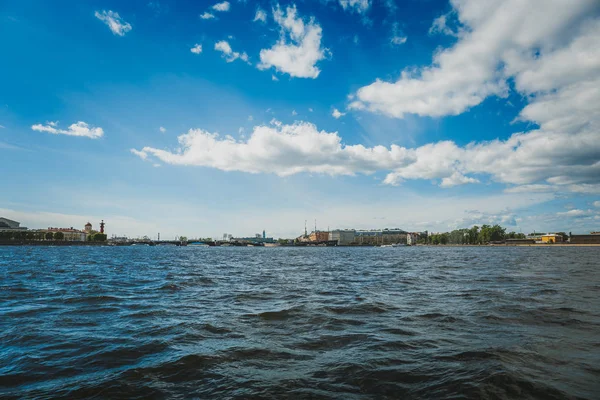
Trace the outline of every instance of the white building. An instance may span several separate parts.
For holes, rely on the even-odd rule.
[[[420,236],[418,233],[407,233],[407,244],[410,245],[416,245],[418,240]]]

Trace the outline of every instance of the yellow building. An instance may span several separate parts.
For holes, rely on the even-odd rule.
[[[541,235],[541,242],[544,243],[562,243],[563,241],[563,239],[562,235],[551,234]]]

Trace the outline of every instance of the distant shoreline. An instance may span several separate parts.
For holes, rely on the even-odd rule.
[[[534,244],[491,244],[483,245],[461,244],[447,244],[443,245],[423,244],[408,246],[400,246],[403,247],[424,247],[441,248],[464,247],[496,247],[541,247],[545,248],[558,247],[600,247],[600,243],[596,244],[595,243],[581,244],[559,243],[552,244],[542,243],[536,243]],[[76,241],[48,242],[26,242],[17,241],[13,242],[0,242],[0,246],[23,246],[46,247],[69,247],[73,246],[78,247],[86,246],[101,247],[128,247],[132,245],[122,245],[103,242],[80,242]],[[329,246],[284,245],[272,247],[297,248],[332,247],[354,248],[381,247],[374,245],[351,245]],[[246,246],[208,246],[211,247],[248,247]],[[264,247],[262,246],[251,246],[254,247]],[[159,245],[158,247],[163,247]]]

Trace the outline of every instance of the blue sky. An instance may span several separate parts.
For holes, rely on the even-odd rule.
[[[485,223],[500,223],[510,230],[529,232],[534,230],[586,232],[600,228],[600,47],[600,6],[593,0],[555,1],[551,6],[535,1],[437,1],[347,0],[276,2],[162,1],[7,1],[0,10],[2,69],[0,76],[0,214],[34,228],[50,226],[78,226],[104,218],[110,235],[191,236],[249,235],[266,229],[271,235],[292,237],[304,229],[304,221],[317,219],[318,229],[387,227],[436,231]]]

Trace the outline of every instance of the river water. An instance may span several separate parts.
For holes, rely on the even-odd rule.
[[[600,399],[600,248],[495,248],[491,247],[325,248],[44,247],[0,247],[0,398],[280,398],[341,399],[428,398],[575,398]]]

